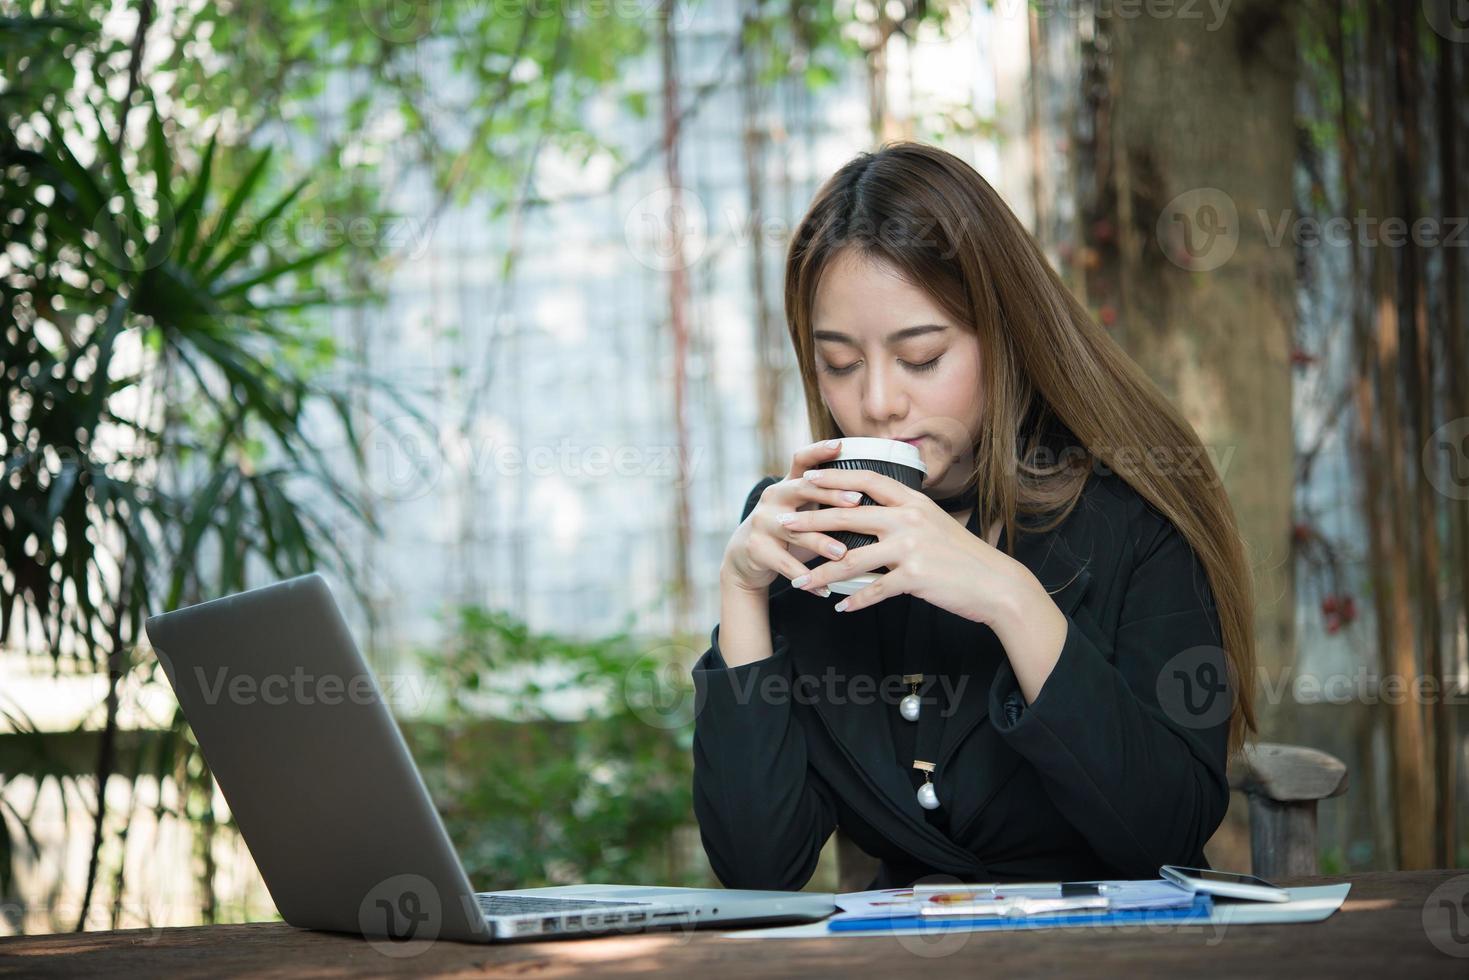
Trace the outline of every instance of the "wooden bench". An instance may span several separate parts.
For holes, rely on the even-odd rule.
[[[1317,874],[1317,802],[1346,793],[1348,786],[1347,766],[1333,755],[1308,747],[1273,743],[1246,744],[1243,758],[1231,763],[1228,774],[1231,789],[1245,792],[1249,802],[1252,873],[1268,879],[1291,876]]]
[[[1268,879],[1317,875],[1317,802],[1344,794],[1349,786],[1345,764],[1330,754],[1307,747],[1274,743],[1247,744],[1241,758],[1231,761],[1227,775],[1231,789],[1244,792],[1249,802],[1252,873]],[[865,853],[838,828],[836,836],[838,887],[841,892],[864,891],[877,875],[879,862]]]

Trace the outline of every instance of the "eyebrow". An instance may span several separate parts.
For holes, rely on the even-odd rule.
[[[913,337],[935,332],[942,332],[949,329],[947,325],[931,324],[923,324],[900,329],[890,334],[884,341],[885,345],[890,347]],[[856,346],[854,338],[840,332],[825,330],[818,330],[813,333],[814,339],[830,341]]]

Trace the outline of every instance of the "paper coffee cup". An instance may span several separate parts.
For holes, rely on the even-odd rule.
[[[917,447],[902,441],[868,437],[842,437],[840,450],[837,458],[815,465],[819,469],[868,470],[893,479],[912,489],[921,490],[927,471]],[[830,583],[828,587],[835,593],[850,595],[869,585],[889,569],[881,567],[843,580]],[[877,542],[878,538],[869,534],[835,529],[828,534],[844,543],[848,551]],[[878,505],[865,492],[859,505]],[[830,559],[822,558],[807,567],[815,568]],[[824,509],[830,505],[820,505]]]

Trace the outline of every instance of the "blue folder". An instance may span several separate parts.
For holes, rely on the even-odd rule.
[[[865,931],[910,928],[934,929],[957,928],[972,930],[995,929],[1028,929],[1062,925],[1130,924],[1208,920],[1212,911],[1211,895],[1200,893],[1195,895],[1192,906],[1171,908],[1097,911],[1080,910],[1019,916],[934,917],[908,915],[885,918],[840,919],[828,920],[828,929],[832,931]]]

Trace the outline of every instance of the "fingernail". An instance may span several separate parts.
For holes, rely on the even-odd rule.
[[[792,512],[793,513],[785,513],[778,515],[778,522],[783,525],[788,525],[796,519],[797,514]]]
[[[822,471],[818,470],[807,470],[802,476],[809,481],[814,481],[821,475]]]
[[[830,448],[836,448],[840,446],[840,439],[829,439],[824,443],[825,447]]]
[[[862,496],[861,492],[853,491],[844,491],[841,495],[843,499],[852,502],[856,502],[860,501]]]
[[[794,588],[803,588],[810,580],[810,574],[805,574],[793,579],[791,583]]]
[[[834,557],[841,557],[845,550],[845,547],[839,543],[834,542],[824,546],[825,552]]]
[[[847,610],[849,599],[844,599],[835,605],[834,609],[839,612],[843,612]]]
[[[817,593],[821,598],[829,597],[833,594],[830,589],[826,587],[822,587]]]

